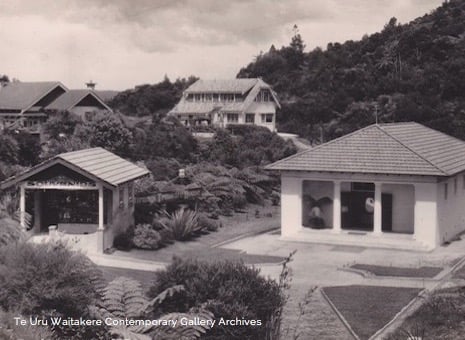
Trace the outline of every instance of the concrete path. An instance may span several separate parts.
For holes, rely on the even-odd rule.
[[[297,250],[290,265],[293,272],[291,287],[291,299],[286,307],[285,315],[289,314],[294,315],[299,303],[312,286],[369,285],[397,287],[410,287],[431,289],[437,286],[444,275],[439,274],[437,280],[412,278],[413,279],[399,278],[365,277],[357,273],[341,269],[347,268],[353,264],[358,263],[388,266],[408,267],[435,266],[451,269],[453,264],[464,256],[465,240],[458,241],[428,253],[396,250],[368,248],[351,246],[342,246],[282,241],[279,236],[269,233],[240,240],[222,246],[226,248],[241,250],[251,254],[286,256],[292,251]],[[305,339],[349,339],[353,338],[317,290],[312,298],[309,313],[300,319],[300,327],[303,331],[300,338]],[[262,273],[273,278],[278,278],[281,270],[281,266],[261,266]]]

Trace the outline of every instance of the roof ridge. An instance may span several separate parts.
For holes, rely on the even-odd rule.
[[[316,146],[316,147],[296,153],[296,154],[292,155],[265,166],[268,167],[273,166],[281,163],[282,162],[292,159],[296,157],[319,149],[324,146],[331,144],[338,141],[342,140],[362,131],[366,130],[371,127],[374,127],[378,124],[372,124],[367,126],[360,129],[354,131],[350,133],[339,137],[329,141]]]
[[[382,127],[377,124],[375,124],[376,127],[385,134],[394,140],[413,153],[429,164],[431,165],[445,175],[449,175],[448,173],[429,160],[407,145],[397,138],[393,136],[388,132],[383,129]],[[433,129],[432,129],[430,130],[437,131]],[[421,125],[421,124],[416,123],[416,124]]]
[[[49,88],[43,93],[37,97],[33,99],[33,101],[29,103],[27,107],[21,110],[21,115],[32,107],[38,102],[49,94],[55,89],[59,86],[60,86],[65,90],[65,94],[68,90],[61,82],[57,81],[55,82],[44,82],[44,84],[50,84],[51,87]],[[52,85],[53,83],[53,87]]]

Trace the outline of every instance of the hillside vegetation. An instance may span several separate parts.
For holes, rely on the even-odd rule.
[[[282,103],[278,118],[280,131],[295,132],[317,144],[376,122],[376,113],[380,122],[416,121],[458,137],[465,139],[465,53],[465,2],[461,0],[451,0],[432,12],[409,23],[401,25],[393,17],[380,32],[364,37],[359,41],[348,41],[344,43],[328,43],[326,50],[318,48],[306,53],[302,37],[296,32],[289,46],[276,49],[273,45],[267,53],[262,53],[251,63],[239,71],[237,77],[261,77],[276,89]]]

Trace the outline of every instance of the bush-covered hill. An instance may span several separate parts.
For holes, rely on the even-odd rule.
[[[144,116],[158,113],[163,115],[171,109],[180,99],[183,91],[199,78],[192,76],[187,78],[177,79],[172,83],[166,75],[164,80],[156,84],[148,84],[136,86],[134,89],[129,89],[119,93],[108,103],[114,109],[130,116]]]
[[[280,96],[283,107],[278,116],[279,130],[298,133],[314,142],[331,139],[364,126],[375,123],[375,111],[379,122],[406,121],[416,121],[461,138],[465,138],[465,0],[450,0],[434,11],[407,24],[400,25],[395,18],[391,19],[380,32],[364,37],[359,41],[348,41],[344,43],[329,43],[326,50],[317,48],[310,52],[304,52],[304,43],[298,32],[293,38],[290,45],[279,49],[272,47],[267,53],[263,53],[238,73],[238,77],[261,77],[273,86]]]

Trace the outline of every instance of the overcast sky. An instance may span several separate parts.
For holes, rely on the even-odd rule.
[[[91,79],[98,83],[97,88],[122,90],[141,84],[159,82],[166,73],[172,79],[194,75],[207,79],[214,78],[220,79],[234,77],[242,66],[246,65],[261,51],[267,51],[272,43],[278,48],[289,43],[292,33],[292,28],[296,23],[309,51],[318,45],[325,48],[328,42],[343,42],[349,39],[359,40],[364,34],[379,31],[394,15],[401,23],[405,23],[438,7],[443,0],[194,0],[0,0],[0,41],[2,54],[0,58],[0,73],[25,81],[59,80],[72,89],[84,87],[84,83]]]

